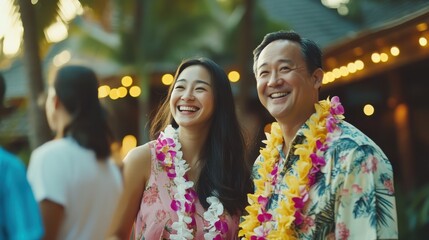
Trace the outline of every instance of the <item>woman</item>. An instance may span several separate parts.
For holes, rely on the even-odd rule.
[[[132,150],[126,157],[124,167],[125,190],[113,226],[115,238],[127,240],[134,222],[134,239],[237,239],[239,217],[246,203],[246,194],[252,190],[250,178],[250,168],[244,157],[244,142],[236,116],[231,88],[225,72],[214,62],[205,58],[186,60],[178,67],[174,81],[169,90],[168,95],[152,123],[151,138],[158,136],[157,140],[147,143]]]
[[[98,84],[95,72],[83,66],[65,66],[58,70],[53,83],[49,88],[46,104],[46,113],[49,125],[56,134],[56,138],[36,149],[31,155],[28,173],[28,177],[37,201],[39,202],[45,228],[45,239],[104,239],[115,209],[122,191],[122,177],[119,169],[110,157],[110,132],[102,108],[98,99]]]

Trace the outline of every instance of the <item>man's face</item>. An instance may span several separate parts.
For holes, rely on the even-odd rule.
[[[258,97],[263,105],[277,121],[296,121],[300,122],[305,121],[314,110],[314,104],[318,99],[318,89],[321,83],[321,77],[323,77],[323,72],[319,69],[310,74],[307,68],[306,63],[298,43],[287,40],[277,40],[267,45],[261,52],[256,63],[255,75],[257,82]]]

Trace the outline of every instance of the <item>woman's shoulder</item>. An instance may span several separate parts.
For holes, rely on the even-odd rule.
[[[153,142],[149,142],[145,144],[137,147],[129,151],[127,155],[125,157],[123,163],[124,161],[123,169],[124,167],[124,173],[130,175],[140,175],[137,173],[142,173],[142,169],[146,173],[144,174],[146,179],[150,173],[151,165],[151,150],[153,147]]]
[[[127,155],[125,156],[124,161],[126,163],[135,163],[145,161],[150,161],[151,155],[151,150],[153,147],[154,142],[152,141],[147,143],[136,147],[129,151]]]

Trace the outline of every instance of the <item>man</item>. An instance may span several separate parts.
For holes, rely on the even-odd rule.
[[[0,239],[16,240],[25,239],[32,240],[41,239],[43,235],[43,227],[39,209],[27,180],[25,167],[21,160],[1,147],[0,148],[0,234]],[[4,107],[3,101],[5,94],[5,81],[0,73],[0,119],[7,113],[10,113],[10,109]]]
[[[271,133],[267,134],[266,147],[262,149],[254,165],[255,194],[249,194],[248,215],[243,217],[239,235],[248,239],[397,239],[398,235],[395,200],[394,196],[392,167],[386,156],[378,146],[358,129],[343,120],[343,108],[338,97],[319,101],[319,91],[323,77],[321,50],[313,41],[301,37],[295,32],[281,31],[267,34],[260,45],[254,51],[254,71],[257,83],[258,96],[262,104],[277,121],[271,125]]]

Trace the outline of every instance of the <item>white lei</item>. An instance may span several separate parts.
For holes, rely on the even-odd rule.
[[[175,185],[176,190],[170,207],[178,214],[178,221],[173,223],[172,228],[177,231],[175,234],[171,234],[169,238],[178,240],[185,239],[194,239],[193,230],[190,226],[195,225],[194,218],[196,194],[192,187],[194,186],[194,182],[190,181],[185,178],[186,172],[190,169],[188,164],[183,158],[183,154],[181,150],[181,145],[178,139],[178,131],[169,124],[164,131],[160,133],[156,143],[156,152],[158,161],[166,170],[169,177]],[[204,212],[204,219],[210,224],[205,229],[204,239],[223,239],[222,236],[228,229],[226,222],[220,219],[220,217],[224,211],[224,207],[217,197],[211,196],[206,199],[210,205],[207,211]]]

